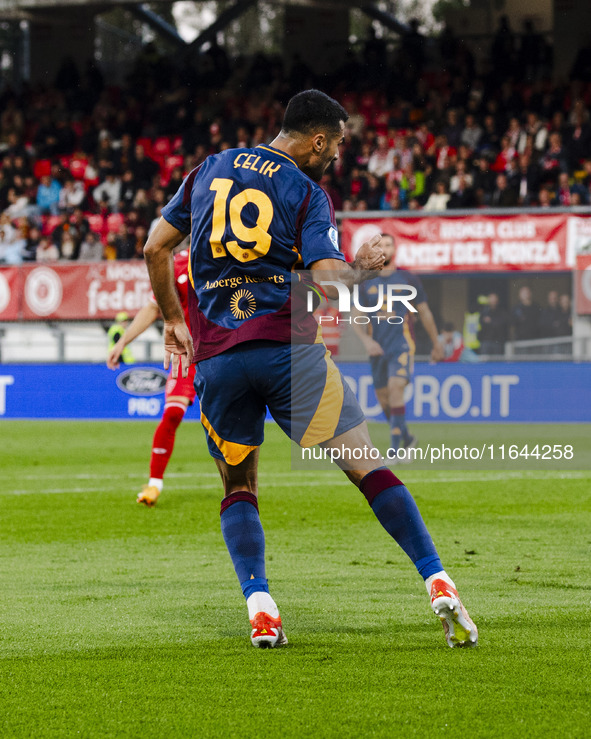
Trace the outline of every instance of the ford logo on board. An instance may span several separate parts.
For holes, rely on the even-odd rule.
[[[131,395],[140,396],[152,396],[162,393],[166,384],[167,378],[167,374],[162,370],[151,368],[131,368],[120,373],[116,379],[117,386],[124,392]]]

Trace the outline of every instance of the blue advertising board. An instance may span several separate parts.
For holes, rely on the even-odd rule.
[[[505,363],[416,365],[413,382],[407,389],[407,415],[409,420],[428,421],[512,422],[591,422],[591,364],[557,363]],[[101,365],[92,364],[70,365],[49,364],[45,365],[0,365],[0,418],[155,419],[162,413],[166,373],[158,365],[132,366],[114,372]],[[341,371],[355,392],[368,419],[383,419],[375,397],[371,376],[367,363],[341,364]],[[188,412],[187,419],[199,420],[199,412],[197,402]]]

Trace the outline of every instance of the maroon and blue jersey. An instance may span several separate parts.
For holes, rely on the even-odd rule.
[[[410,313],[404,302],[394,301],[393,306],[393,311],[388,313],[386,300],[388,291],[388,285],[409,285],[416,288],[418,295],[410,302],[415,308],[422,303],[427,302],[427,297],[420,279],[405,269],[397,269],[392,272],[382,272],[378,276],[359,285],[359,296],[361,305],[369,307],[377,305],[381,284],[382,288],[383,301],[381,307],[374,312],[370,325],[372,338],[379,343],[387,357],[393,358],[405,353],[414,354],[415,348],[414,329]],[[402,319],[402,323],[390,323],[386,320],[388,316],[398,316]],[[401,291],[404,295],[407,291]]]
[[[266,145],[253,148],[230,149],[209,157],[189,174],[174,197],[162,210],[163,217],[174,227],[184,233],[191,233],[190,278],[194,291],[190,291],[189,307],[196,362],[211,357],[243,342],[262,339],[290,343],[293,339],[292,304],[292,284],[300,281],[295,266],[307,269],[312,263],[324,259],[345,259],[338,246],[338,236],[332,203],[324,190],[299,169],[291,157]],[[315,343],[318,327],[312,315],[307,313],[297,327],[297,342]]]

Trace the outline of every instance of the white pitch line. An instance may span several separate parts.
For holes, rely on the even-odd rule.
[[[457,476],[447,476],[407,478],[409,485],[441,483],[492,482],[506,479],[531,481],[547,479],[559,479],[570,480],[587,479],[591,477],[590,473],[575,471],[570,472],[552,471],[527,472],[510,471],[495,473],[485,473],[477,476],[468,474]],[[97,487],[84,487],[80,486],[68,488],[20,489],[0,491],[0,495],[16,495],[72,494],[105,492],[105,486]],[[284,479],[294,478],[293,486],[300,488],[319,488],[324,485],[330,487],[348,487],[352,484],[345,479],[325,481],[319,480],[301,480],[301,473],[281,473],[273,476],[273,479],[280,477]],[[203,490],[221,490],[221,483],[204,484],[196,481],[195,485],[168,485],[169,492],[180,491],[192,491],[196,494]],[[272,479],[263,480],[262,491],[272,488]],[[166,477],[185,476],[184,472],[176,475],[172,474]],[[45,475],[31,479],[46,479]]]

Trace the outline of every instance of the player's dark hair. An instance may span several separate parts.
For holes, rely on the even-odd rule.
[[[286,133],[299,133],[308,134],[315,130],[320,129],[335,134],[340,131],[340,121],[346,122],[349,116],[347,112],[338,102],[319,90],[312,89],[298,93],[288,102],[283,121],[282,131]]]

